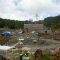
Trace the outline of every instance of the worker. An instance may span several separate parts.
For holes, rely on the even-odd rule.
[[[24,55],[24,51],[22,51],[23,56]]]
[[[22,60],[23,55],[22,51],[19,55],[20,56],[20,60]]]
[[[27,57],[26,53],[25,52],[25,57]]]
[[[27,56],[28,58],[29,52],[28,50],[26,54]]]

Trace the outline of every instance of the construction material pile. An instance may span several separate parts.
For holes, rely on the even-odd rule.
[[[38,33],[38,36],[45,35],[49,35],[49,33]]]
[[[58,47],[58,49],[57,47],[51,55],[55,56],[55,59],[60,60],[60,47]]]
[[[45,39],[50,39],[55,38],[60,39],[60,33],[56,34],[52,34],[44,33],[45,34],[41,33],[43,34],[39,33],[38,35],[39,37],[43,37]]]

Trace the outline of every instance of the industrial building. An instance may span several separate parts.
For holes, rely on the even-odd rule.
[[[32,31],[39,32],[39,30],[43,29],[42,30],[44,29],[44,25],[43,24],[24,24],[25,34],[26,32],[32,32]],[[25,28],[27,28],[26,30]],[[27,30],[28,29],[28,30]]]
[[[39,33],[47,33],[52,34],[52,30],[39,30]]]

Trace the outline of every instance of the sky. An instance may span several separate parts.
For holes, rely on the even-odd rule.
[[[0,0],[0,18],[8,19],[13,20],[20,20],[18,21],[31,20],[36,21],[40,20],[44,20],[44,18],[52,16],[53,17],[59,15],[60,15],[60,0]],[[39,16],[37,18],[39,19],[36,19],[36,14]]]

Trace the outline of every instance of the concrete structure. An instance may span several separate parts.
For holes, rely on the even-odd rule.
[[[39,33],[47,33],[52,34],[52,30],[39,30]]]
[[[44,25],[42,24],[24,24],[24,28],[26,33],[27,31],[25,28],[28,28],[28,33],[29,32],[35,31],[36,32],[40,32],[38,31],[42,29],[43,30],[44,29]]]

